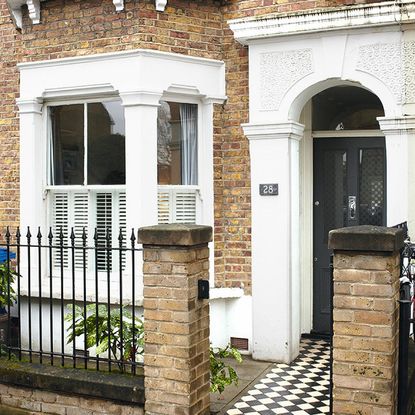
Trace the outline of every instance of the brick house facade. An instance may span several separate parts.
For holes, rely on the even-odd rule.
[[[404,25],[413,21],[413,2],[404,2],[400,10],[385,2],[371,8],[369,1],[169,0],[164,11],[157,11],[154,0],[113,2],[109,0],[78,1],[49,0],[40,2],[38,10],[40,23],[32,22],[26,3],[30,9],[36,2],[0,0],[0,152],[3,154],[0,180],[0,225],[16,227],[19,223],[35,225],[36,214],[27,213],[29,219],[21,220],[22,206],[28,212],[20,171],[30,176],[37,167],[36,160],[28,168],[20,153],[21,128],[29,128],[33,119],[19,125],[18,100],[26,99],[35,87],[29,83],[36,79],[42,84],[42,69],[48,67],[47,62],[72,62],[65,66],[78,65],[77,58],[141,50],[159,51],[189,58],[187,65],[214,68],[204,58],[224,64],[224,93],[219,98],[221,74],[212,75],[215,85],[202,85],[194,94],[195,104],[211,106],[211,198],[203,205],[212,210],[200,219],[206,224],[214,226],[214,280],[212,280],[212,341],[216,344],[228,343],[230,337],[249,339],[249,349],[258,358],[290,361],[297,354],[300,334],[313,329],[313,159],[312,141],[299,140],[312,132],[310,103],[313,96],[328,88],[362,86],[366,90],[377,92],[385,112],[375,114],[386,117],[381,121],[382,137],[396,137],[385,143],[395,164],[387,164],[387,217],[383,217],[383,226],[414,219],[408,207],[411,201],[391,203],[397,179],[393,173],[399,164],[396,160],[415,147],[409,140],[414,134],[412,92],[403,97],[396,88],[413,85],[413,75],[409,75],[414,61],[409,56],[413,43],[411,30]],[[398,81],[392,80],[395,65],[391,60],[383,60],[389,75],[384,78],[379,74],[384,71],[364,60],[370,35],[376,31],[374,55],[390,50],[381,45],[398,45],[399,52],[392,55],[398,68],[403,68]],[[46,102],[65,102],[64,93],[46,85],[44,100],[36,110],[23,108],[28,103],[20,101],[20,113],[42,112]],[[272,198],[258,197],[258,184],[279,182],[280,195]],[[353,71],[342,72],[337,68],[357,59],[361,77],[348,77]],[[22,28],[16,28],[9,7],[22,11]],[[406,163],[404,162],[403,185],[409,186],[414,181]],[[395,21],[395,16],[402,16],[405,8],[408,17],[403,17],[403,35]],[[330,56],[333,62],[319,69],[319,61]],[[143,224],[140,219],[134,225],[136,228],[155,218],[153,211]],[[183,89],[168,90],[168,96],[183,94]],[[150,56],[147,64],[143,63],[142,71],[151,70]],[[372,20],[357,20],[371,13]],[[70,77],[59,65],[59,74]],[[90,91],[91,96],[99,96],[99,90]],[[354,22],[348,8],[358,16]],[[318,51],[321,43],[328,55]],[[145,61],[138,52],[137,61]],[[201,114],[206,122],[208,112]],[[81,73],[87,66],[77,69]]]

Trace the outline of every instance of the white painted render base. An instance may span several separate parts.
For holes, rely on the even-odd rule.
[[[242,353],[252,354],[252,296],[244,296],[241,289],[226,289],[211,289],[210,312],[210,339],[212,347],[226,347],[230,342],[231,337],[248,339],[249,350]],[[50,330],[50,301],[47,297],[42,300],[42,351],[48,353],[51,349],[51,339],[53,343],[53,349],[55,353],[59,353],[62,347],[61,336],[61,305],[59,297],[55,296],[52,311],[53,331]],[[39,323],[39,300],[34,296],[31,300],[31,333],[32,339],[31,350],[40,350]],[[21,296],[21,327],[22,339],[21,344],[23,349],[29,350],[29,329],[28,296]],[[69,322],[64,323],[64,349],[67,354],[72,354],[72,344],[67,344],[66,340],[68,333]],[[82,336],[76,339],[76,347],[81,350],[84,348]],[[67,307],[72,303],[69,298],[64,301],[65,312],[70,311]],[[18,317],[17,306],[11,309],[12,317]],[[141,305],[136,308],[137,317],[144,313]]]
[[[415,32],[409,23],[415,22],[415,3],[410,1],[352,6],[261,18],[248,18],[229,22],[236,39],[249,47],[249,124],[242,126],[250,143],[252,214],[252,282],[253,358],[288,362],[297,356],[301,334],[312,330],[313,290],[312,262],[313,254],[312,214],[313,198],[313,142],[309,101],[316,94],[328,88],[343,85],[355,86],[367,89],[380,98],[386,116],[379,118],[379,135],[385,137],[387,166],[387,226],[408,221],[409,231],[415,232],[415,211],[411,206],[410,186],[415,184],[415,94]],[[259,183],[279,183],[279,195],[274,197],[259,196]]]

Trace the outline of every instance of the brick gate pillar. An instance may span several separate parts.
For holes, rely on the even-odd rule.
[[[397,400],[398,336],[399,267],[400,263],[399,249],[403,246],[403,231],[399,229],[368,226],[361,226],[338,229],[329,233],[329,248],[334,249],[334,299],[333,380],[333,414],[370,414],[377,415],[396,414]]]
[[[159,225],[139,229],[138,241],[144,245],[144,320],[145,342],[144,350],[145,404],[146,415],[202,415],[210,413],[209,387],[210,383],[209,340],[209,301],[198,299],[198,280],[209,280],[209,254],[208,243],[212,237],[212,227],[193,225]]]

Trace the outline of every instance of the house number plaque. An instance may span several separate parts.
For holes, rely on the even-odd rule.
[[[272,183],[274,184],[260,184],[259,187],[259,191],[260,195],[265,196],[274,196],[278,195],[278,184],[276,183]]]

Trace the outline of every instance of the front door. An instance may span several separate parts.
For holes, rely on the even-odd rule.
[[[330,333],[330,253],[327,246],[328,242],[328,234],[330,230],[343,227],[361,225],[375,225],[384,226],[386,222],[385,144],[383,138],[356,138],[350,139],[336,138],[323,139],[314,139],[314,235],[313,248],[314,252],[313,285],[313,331],[317,333]]]

